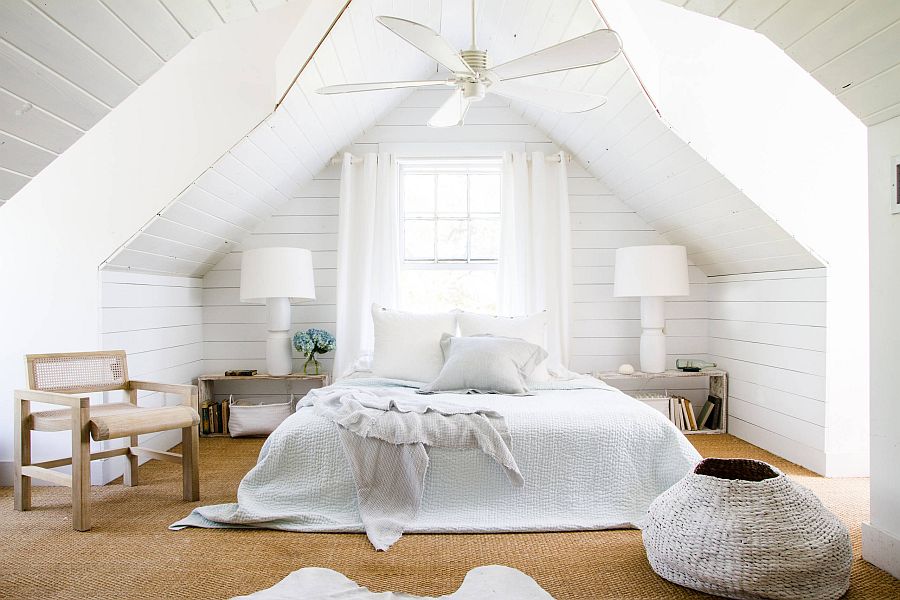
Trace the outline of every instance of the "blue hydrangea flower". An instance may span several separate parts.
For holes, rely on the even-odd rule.
[[[334,336],[325,330],[311,328],[305,331],[300,331],[296,332],[293,338],[293,343],[296,350],[306,355],[315,354],[321,354],[335,350],[336,342]]]

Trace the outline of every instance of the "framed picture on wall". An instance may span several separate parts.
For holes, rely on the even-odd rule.
[[[900,155],[897,155],[892,158],[891,178],[892,176],[891,197],[891,213],[896,214],[900,213]]]

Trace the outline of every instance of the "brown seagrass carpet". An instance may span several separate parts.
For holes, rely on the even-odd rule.
[[[35,487],[33,512],[13,512],[11,488],[0,488],[0,598],[73,598],[112,599],[225,598],[269,587],[294,570],[310,565],[334,569],[374,591],[399,591],[421,595],[440,595],[456,591],[467,571],[479,565],[504,564],[525,572],[557,599],[620,599],[687,598],[708,596],[670,584],[654,574],[647,563],[639,530],[561,533],[443,535],[406,535],[387,553],[376,553],[362,534],[306,534],[259,530],[201,530],[169,531],[166,527],[200,504],[180,501],[180,468],[154,461],[140,468],[141,486],[131,489],[114,484],[93,488],[94,527],[89,533],[72,532],[67,488]],[[860,523],[868,518],[868,479],[825,479],[729,435],[704,435],[689,438],[704,456],[757,458],[774,464],[814,492],[848,525],[853,540],[854,554],[851,589],[845,598],[900,598],[900,582],[860,559]],[[201,439],[202,505],[234,501],[237,486],[243,474],[253,466],[262,440]]]

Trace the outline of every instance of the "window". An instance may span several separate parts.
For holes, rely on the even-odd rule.
[[[402,161],[400,166],[401,242],[400,302],[403,309],[418,312],[436,312],[459,308],[473,311],[495,313],[497,306],[497,269],[500,246],[500,210],[501,176],[499,159],[469,159],[456,161],[413,160]]]

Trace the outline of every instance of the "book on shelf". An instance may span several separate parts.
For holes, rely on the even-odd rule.
[[[690,399],[684,398],[683,403],[685,407],[685,411],[687,418],[687,429],[691,431],[695,431],[698,429],[694,411]]]
[[[723,427],[722,416],[722,400],[719,396],[713,395],[708,395],[708,401],[713,403],[712,413],[709,420],[709,429],[720,429]]]
[[[201,416],[200,431],[201,433],[205,434],[209,433],[210,428],[209,413],[209,403],[205,403],[200,406],[200,418]]]
[[[221,404],[221,412],[222,434],[229,434],[228,428],[228,424],[230,408],[229,404],[227,400],[223,400]]]
[[[684,397],[678,397],[680,412],[681,421],[679,427],[683,430],[690,430],[689,423],[687,413],[687,409]]]
[[[673,396],[671,397],[672,407],[672,420],[679,429],[684,429],[683,410],[683,406],[680,397]]]
[[[709,398],[703,405],[697,418],[697,423],[698,429],[703,429],[710,418],[714,409],[715,403]]]

